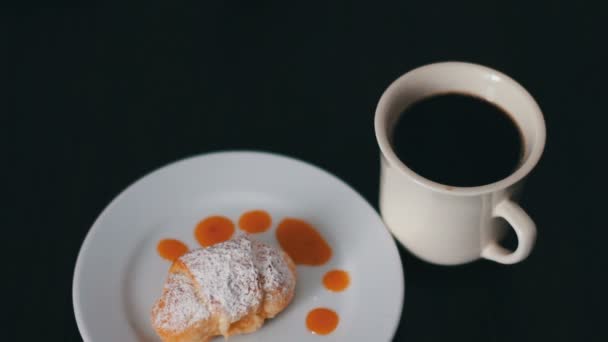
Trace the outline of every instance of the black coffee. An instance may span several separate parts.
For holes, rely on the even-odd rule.
[[[392,136],[392,142],[397,155],[405,165],[421,176],[436,182],[452,186],[464,187],[479,186],[495,182],[508,176],[516,169],[522,156],[523,147],[521,133],[511,117],[500,108],[482,99],[466,95],[449,93],[427,98],[413,104],[403,112],[394,129]]]

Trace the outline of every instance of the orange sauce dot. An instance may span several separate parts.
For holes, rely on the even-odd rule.
[[[229,240],[232,236],[235,230],[233,222],[229,219],[223,216],[211,216],[204,219],[197,224],[194,234],[196,239],[202,246],[207,247]]]
[[[327,335],[335,330],[339,322],[339,318],[336,312],[332,310],[325,308],[316,308],[309,312],[306,318],[306,323],[307,327],[312,333],[322,335]]]
[[[259,233],[267,231],[271,225],[271,217],[266,211],[262,210],[254,210],[243,213],[241,216],[238,223],[240,228],[245,231],[249,233]]]
[[[178,240],[172,239],[162,239],[157,245],[157,251],[161,257],[170,261],[173,261],[188,252],[188,248],[185,244]]]
[[[350,284],[350,278],[348,272],[341,270],[331,270],[324,275],[323,279],[323,283],[326,288],[331,291],[339,292],[345,290]]]
[[[292,218],[285,218],[279,225],[276,232],[276,236],[282,249],[291,257],[296,264],[315,266],[323,265],[331,258],[332,254],[331,248],[315,228],[303,220]]]

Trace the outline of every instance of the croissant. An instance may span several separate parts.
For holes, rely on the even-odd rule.
[[[258,241],[250,239],[246,234],[213,246],[192,251],[179,258],[172,264],[161,296],[152,308],[152,325],[162,340],[166,342],[204,342],[218,335],[228,336],[253,332],[260,328],[267,318],[272,318],[287,307],[293,298],[296,280],[295,265],[289,256],[283,252]]]

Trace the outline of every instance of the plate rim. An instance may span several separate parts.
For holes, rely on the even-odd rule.
[[[346,187],[368,206],[380,220],[385,229],[383,231],[384,236],[389,240],[390,249],[398,261],[400,274],[397,286],[400,290],[398,294],[399,310],[399,314],[396,318],[392,328],[391,339],[394,337],[399,327],[403,314],[403,310],[405,294],[405,272],[402,260],[398,250],[397,243],[389,231],[380,214],[355,188],[334,174],[316,165],[301,159],[277,153],[259,150],[222,150],[203,153],[189,156],[172,161],[155,168],[139,177],[134,181],[130,183],[116,195],[112,199],[97,216],[88,230],[84,239],[80,246],[75,263],[72,284],[72,302],[73,310],[78,330],[84,342],[89,342],[94,341],[86,328],[77,294],[81,292],[81,273],[84,254],[89,247],[94,236],[99,229],[100,221],[119,201],[132,188],[150,176],[158,172],[195,159],[204,158],[219,155],[227,155],[244,154],[282,159],[293,162],[299,163],[318,171]]]

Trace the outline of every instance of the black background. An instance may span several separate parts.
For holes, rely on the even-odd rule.
[[[1,167],[3,176],[2,249],[7,255],[4,260],[2,325],[10,340],[80,340],[72,309],[71,292],[73,269],[80,245],[96,216],[118,192],[147,172],[177,159],[211,151],[234,149],[264,150],[290,155],[321,166],[345,180],[376,207],[378,187],[378,153],[373,132],[373,112],[379,96],[392,80],[410,69],[433,61],[460,60],[481,63],[505,72],[523,84],[539,102],[547,121],[547,145],[542,161],[530,176],[522,203],[535,219],[539,230],[538,244],[528,260],[510,267],[483,261],[455,268],[427,265],[401,250],[406,274],[406,295],[401,323],[395,341],[607,341],[603,276],[607,271],[603,166],[606,159],[606,54],[608,11],[605,2],[545,1],[518,3],[511,1],[477,1],[309,2],[228,0],[208,2],[200,9],[183,9],[173,2],[147,2],[138,8],[26,8],[2,10],[2,53],[7,59],[1,121],[4,156]]]

